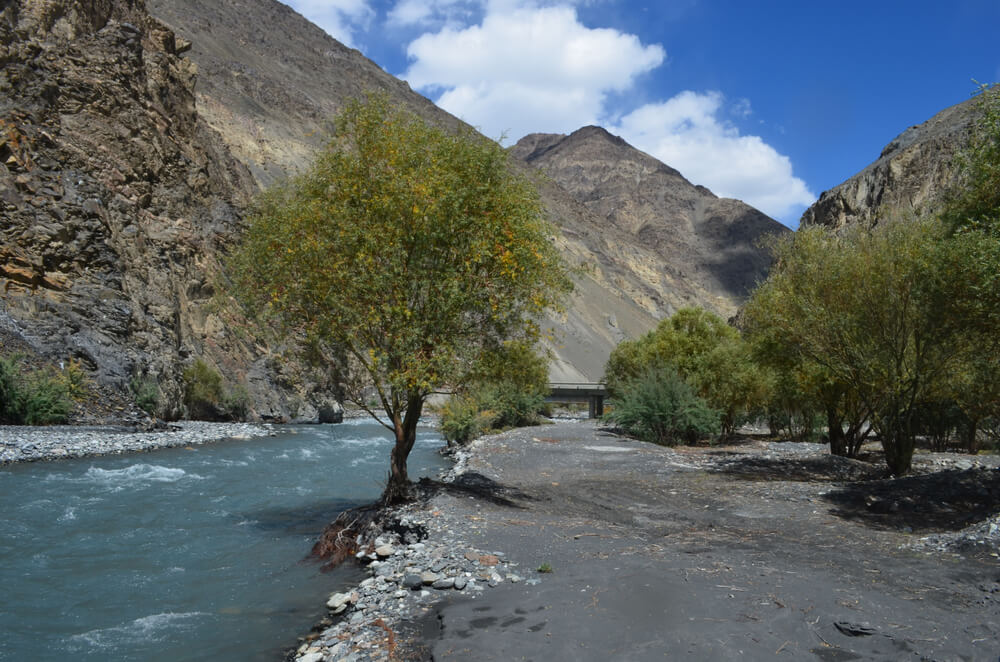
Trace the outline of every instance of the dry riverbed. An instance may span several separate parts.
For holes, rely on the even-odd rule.
[[[1000,654],[1000,475],[997,456],[924,455],[916,459],[914,477],[884,480],[878,465],[828,456],[825,446],[745,440],[726,447],[668,449],[623,439],[588,422],[561,423],[482,438],[456,463],[450,486],[399,512],[395,529],[383,532],[368,578],[357,590],[333,597],[330,618],[297,649],[298,660],[564,660],[889,659],[996,660]]]

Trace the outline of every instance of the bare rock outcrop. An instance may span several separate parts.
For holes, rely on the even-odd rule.
[[[800,222],[801,226],[822,225],[837,228],[853,224],[873,226],[886,214],[910,214],[933,213],[950,187],[955,184],[957,175],[955,157],[967,142],[971,124],[977,113],[976,99],[970,99],[942,111],[924,123],[911,127],[892,140],[883,150],[878,159],[863,170],[836,187],[822,193],[817,202],[804,212]]]
[[[190,45],[147,14],[143,0],[14,0],[0,10],[0,285],[5,291],[0,316],[7,337],[18,337],[41,356],[55,361],[73,357],[83,362],[98,383],[124,391],[135,377],[159,384],[163,416],[182,415],[180,374],[185,363],[197,356],[216,366],[229,381],[247,385],[257,413],[265,417],[286,417],[293,394],[275,387],[277,361],[212,306],[212,277],[219,265],[219,255],[241,225],[241,210],[257,187],[251,175],[198,114],[194,94],[197,66],[182,54]]]

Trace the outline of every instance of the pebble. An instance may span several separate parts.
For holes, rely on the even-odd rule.
[[[394,521],[388,528],[399,533],[382,533],[376,540],[375,553],[358,556],[370,574],[352,590],[331,595],[327,603],[329,611],[326,628],[310,636],[313,640],[299,648],[295,662],[308,660],[368,662],[388,659],[391,640],[389,635],[401,621],[424,613],[426,609],[452,591],[461,591],[466,596],[474,598],[489,586],[498,586],[507,579],[515,583],[525,580],[513,572],[514,563],[509,562],[500,554],[478,550],[457,537],[458,522],[448,522],[440,513],[430,514],[417,505],[409,505],[394,510]],[[411,539],[415,530],[426,531],[427,538],[418,541]]]
[[[18,462],[25,462],[147,451],[160,448],[195,445],[231,438],[244,439],[275,434],[269,424],[235,423],[216,423],[200,421],[185,421],[170,424],[170,430],[139,432],[125,428],[109,426],[50,426],[38,427],[16,426],[0,426],[0,465]]]

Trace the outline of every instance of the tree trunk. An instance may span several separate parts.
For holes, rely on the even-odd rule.
[[[910,471],[915,440],[909,419],[898,415],[894,415],[882,425],[879,431],[887,465],[890,472],[893,476],[902,476]]]
[[[395,432],[395,443],[391,452],[389,478],[381,499],[382,504],[388,506],[407,502],[412,499],[411,486],[407,472],[407,460],[415,442],[417,425],[422,412],[424,398],[417,395],[410,395],[407,404],[406,411],[402,420],[397,417],[394,422]]]
[[[827,421],[828,435],[830,443],[831,454],[838,456],[848,456],[848,450],[843,430],[843,422],[835,407],[827,407]]]

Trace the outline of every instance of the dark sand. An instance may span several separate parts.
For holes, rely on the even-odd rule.
[[[542,580],[536,585],[506,582],[473,600],[455,595],[402,629],[411,638],[403,659],[464,660],[904,660],[1000,660],[1000,562],[988,553],[965,557],[917,550],[910,546],[925,533],[955,528],[983,515],[975,503],[942,524],[918,505],[882,515],[864,497],[872,488],[887,489],[884,481],[843,481],[880,473],[864,464],[808,452],[750,441],[725,448],[673,450],[622,439],[585,421],[518,430],[478,441],[468,467],[483,496],[441,493],[429,504],[475,547],[504,552],[522,577]],[[978,507],[994,515],[1000,508],[996,480]],[[542,563],[550,564],[552,573],[535,572]]]

